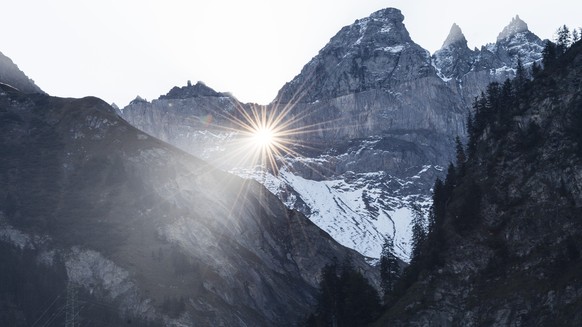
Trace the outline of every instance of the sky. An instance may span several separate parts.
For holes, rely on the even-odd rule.
[[[582,26],[582,0],[531,1],[517,0],[490,0],[483,2],[463,0],[299,0],[292,1],[272,0],[78,0],[0,0],[0,51],[9,57],[46,92],[54,96],[71,97],[96,96],[123,107],[138,95],[150,101],[166,93],[174,86],[184,86],[188,80],[201,81],[219,92],[230,92],[243,102],[269,103],[283,85],[299,73],[301,69],[341,28],[382,8],[393,7],[400,9],[405,17],[404,22],[414,41],[432,53],[440,47],[454,22],[461,26],[471,48],[494,42],[500,32],[517,13],[529,25],[529,29],[543,39],[552,38],[557,28],[564,24],[573,27]]]

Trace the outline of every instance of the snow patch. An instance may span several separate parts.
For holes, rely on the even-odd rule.
[[[394,46],[381,48],[383,51],[393,53],[398,53],[404,50],[405,46],[403,45],[396,45],[398,46]]]
[[[387,25],[386,25],[382,27],[379,32],[382,33],[389,33],[391,29],[391,26]]]
[[[364,37],[365,31],[366,33],[368,23],[368,19],[362,19],[356,22],[356,26],[358,26],[359,30],[359,35],[360,35],[353,45],[355,46],[361,44],[361,42]]]
[[[453,79],[445,76],[442,72],[440,68],[436,65],[434,60],[431,60],[431,64],[435,69],[438,77],[446,83]]]
[[[494,70],[492,70],[492,74],[497,75],[504,75],[504,76],[509,74],[511,75],[515,75],[516,71],[516,69],[511,68],[507,66],[503,66]]]

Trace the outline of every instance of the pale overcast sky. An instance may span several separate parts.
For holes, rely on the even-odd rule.
[[[517,13],[528,23],[530,30],[542,38],[552,38],[556,29],[563,24],[573,27],[582,26],[582,1],[564,0],[545,1],[505,0],[472,1],[462,0],[304,0],[287,1],[277,0],[98,0],[0,0],[0,51],[9,57],[44,90],[51,95],[77,97],[94,95],[123,106],[138,95],[150,100],[166,93],[173,86],[201,80],[217,91],[228,91],[244,102],[270,103],[280,87],[299,73],[301,69],[328,41],[340,28],[383,8],[394,7],[401,9],[405,17],[404,22],[414,41],[432,52],[440,47],[453,23],[459,24],[472,47],[495,41],[498,34]]]

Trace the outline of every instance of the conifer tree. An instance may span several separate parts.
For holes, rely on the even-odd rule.
[[[433,189],[433,203],[431,209],[432,213],[429,217],[429,229],[431,233],[443,222],[445,214],[446,196],[445,198],[444,186],[443,182],[437,177]]]
[[[339,281],[341,288],[341,294],[339,318],[341,319],[337,326],[364,326],[375,320],[380,311],[380,299],[376,291],[359,272],[358,273],[349,261],[342,269]]]
[[[475,151],[476,139],[477,138],[476,133],[475,120],[473,115],[470,111],[467,117],[467,132],[468,136],[467,153],[468,156],[471,157]]]
[[[542,59],[542,63],[545,69],[552,65],[554,61],[555,63],[556,57],[556,44],[550,41],[547,41],[545,46],[543,50],[542,49],[542,54],[543,58]]]
[[[528,79],[526,70],[523,65],[521,58],[518,58],[518,60],[516,70],[516,75],[513,81],[515,88],[518,93],[522,92],[526,83]]]
[[[557,33],[556,52],[558,56],[562,54],[567,50],[570,45],[571,39],[570,31],[568,27],[564,25],[558,29]]]
[[[323,321],[330,325],[334,326],[338,326],[338,313],[340,310],[341,293],[336,261],[325,266],[322,270],[322,279],[319,285],[320,289],[318,305],[316,311],[318,320]]]
[[[464,167],[467,159],[466,156],[464,146],[461,141],[458,135],[455,139],[456,157],[456,163],[459,170],[460,175],[465,172],[464,171]]]
[[[534,78],[538,77],[541,71],[541,69],[540,65],[536,62],[535,61],[532,65],[531,70],[533,78]]]
[[[421,208],[415,203],[411,205],[413,216],[411,223],[412,227],[412,237],[411,241],[412,245],[411,258],[411,262],[417,261],[421,255],[422,249],[426,240],[427,235],[425,218]]]
[[[394,253],[394,247],[393,238],[388,235],[385,239],[382,249],[380,260],[380,264],[381,286],[384,293],[385,300],[389,294],[393,292],[396,282],[400,277],[400,269],[399,265],[398,260]]]
[[[446,174],[444,185],[445,195],[447,199],[451,196],[453,190],[456,186],[457,182],[457,170],[453,163],[449,163],[449,165],[447,171],[447,176]]]
[[[377,292],[360,272],[356,270],[348,258],[339,268],[336,261],[327,265],[321,271],[322,276],[319,293],[318,302],[315,313],[310,315],[305,322],[305,326],[315,327],[332,326],[339,327],[366,326],[377,318],[381,310],[380,299]]]
[[[579,34],[578,30],[574,29],[572,31],[572,43],[575,43],[579,41],[580,39],[580,32]]]

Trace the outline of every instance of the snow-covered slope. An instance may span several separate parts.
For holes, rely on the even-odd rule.
[[[355,173],[351,172],[325,180],[306,179],[293,173],[286,168],[282,169],[277,176],[260,170],[234,170],[233,172],[243,177],[254,179],[266,185],[269,190],[285,201],[287,207],[302,210],[317,225],[328,233],[341,244],[372,258],[379,258],[384,240],[388,235],[394,239],[396,254],[405,261],[409,260],[410,250],[410,223],[414,214],[414,206],[418,207],[424,215],[431,203],[430,197],[424,194],[406,194],[405,187],[428,175],[440,171],[440,167],[425,166],[416,175],[404,180],[391,176],[385,172]]]

